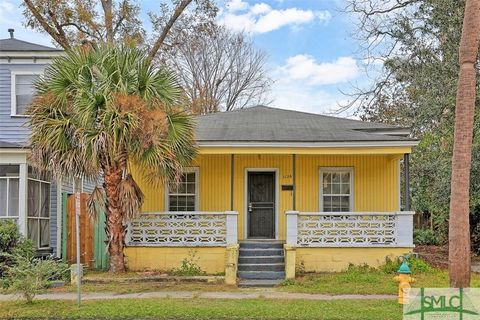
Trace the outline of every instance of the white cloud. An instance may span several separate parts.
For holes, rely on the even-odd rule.
[[[227,12],[219,18],[219,22],[236,31],[242,31],[254,33],[264,33],[279,29],[285,26],[298,27],[305,24],[315,22],[326,23],[330,20],[331,16],[330,12],[326,11],[321,11],[305,10],[297,8],[278,9],[274,9],[269,5],[265,3],[258,3],[252,6],[246,2],[241,0],[232,0],[226,4]]]
[[[43,45],[52,46],[52,42],[50,37],[48,35],[39,33],[30,29],[26,29],[22,24],[24,18],[22,14],[22,10],[19,5],[18,1],[0,0],[0,39],[4,39],[10,37],[6,29],[12,28],[16,29],[14,34],[15,38],[34,43]]]
[[[226,6],[228,11],[233,12],[237,11],[241,11],[247,8],[250,5],[246,2],[241,0],[231,0]]]
[[[347,82],[360,76],[359,69],[357,61],[350,57],[341,57],[329,62],[318,62],[310,55],[302,54],[288,58],[284,65],[273,68],[272,76],[275,80],[272,89],[272,96],[274,99],[272,106],[289,109],[314,113],[329,114],[335,113],[335,115],[345,117],[352,117],[356,107],[337,113],[341,108],[348,105],[349,97],[341,93],[340,88],[346,89],[349,85]],[[334,88],[330,85],[338,85]]]
[[[286,76],[296,80],[306,80],[307,83],[311,85],[320,85],[337,84],[347,82],[357,77],[359,73],[359,68],[355,59],[351,57],[340,57],[332,62],[324,62],[318,63],[311,55],[301,54],[288,58],[284,66],[280,67],[280,71]]]
[[[257,15],[267,13],[271,11],[272,9],[268,4],[264,3],[257,3],[259,4],[255,4],[250,10],[251,13],[255,15]]]
[[[344,117],[352,117],[352,115],[355,110],[354,108],[336,114],[340,109],[348,103],[348,98],[342,94],[339,90],[324,90],[310,86],[301,81],[292,81],[292,79],[280,79],[273,85],[272,92],[272,96],[274,99],[271,105],[279,108],[295,110],[313,113],[326,114],[333,114]]]
[[[14,22],[11,18],[15,11],[15,7],[11,2],[7,1],[0,1],[0,24],[10,24]]]

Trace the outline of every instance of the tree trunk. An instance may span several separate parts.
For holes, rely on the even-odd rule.
[[[113,5],[112,0],[102,0],[101,2],[104,12],[104,19],[106,34],[106,42],[111,43],[113,43],[113,36],[114,38],[113,29],[113,16],[112,7]]]
[[[460,69],[457,90],[455,118],[454,149],[453,148],[452,167],[450,213],[449,226],[449,269],[450,283],[452,287],[461,288],[469,287],[471,262],[470,251],[469,204],[469,197],[471,162],[473,127],[476,92],[476,74],[475,63],[477,59],[480,33],[480,0],[467,0],[466,5],[459,54]]]
[[[107,236],[109,240],[109,271],[115,273],[125,272],[125,266],[123,250],[124,248],[124,241],[126,229],[120,206],[119,189],[122,178],[122,169],[116,167],[104,168],[104,188],[106,195],[106,222]]]

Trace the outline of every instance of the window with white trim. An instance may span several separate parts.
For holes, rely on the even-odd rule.
[[[37,249],[45,249],[50,247],[50,183],[45,176],[40,176],[29,172],[28,184],[27,207],[27,235]]]
[[[25,115],[27,108],[34,98],[36,91],[34,86],[34,82],[38,79],[39,75],[38,73],[17,73],[13,72],[12,75],[12,115],[18,115],[22,116]]]
[[[18,219],[19,213],[19,165],[0,165],[0,219],[5,218]]]
[[[320,168],[320,210],[323,212],[346,212],[353,211],[353,168]]]
[[[196,211],[198,202],[198,169],[187,169],[183,174],[181,178],[179,183],[173,183],[169,185],[168,190],[167,201],[167,205],[168,211]]]

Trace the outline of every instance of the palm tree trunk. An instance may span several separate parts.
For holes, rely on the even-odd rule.
[[[459,54],[460,69],[457,90],[455,118],[454,149],[453,148],[452,167],[450,213],[449,226],[449,271],[451,287],[462,288],[469,287],[471,262],[470,251],[469,214],[469,196],[473,127],[476,92],[476,70],[475,65],[477,58],[480,34],[480,0],[467,0],[466,5]]]
[[[123,215],[120,206],[119,189],[122,178],[122,169],[115,167],[108,167],[104,169],[104,188],[106,195],[106,213],[107,222],[106,220],[107,235],[109,239],[109,271],[114,273],[125,272],[126,268],[125,269],[124,253],[123,255],[125,233],[126,229],[124,223]]]

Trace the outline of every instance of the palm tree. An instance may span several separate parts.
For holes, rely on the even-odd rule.
[[[469,215],[469,194],[474,114],[476,94],[476,65],[480,38],[480,0],[467,0],[466,5],[459,54],[460,71],[457,88],[454,141],[454,147],[452,161],[451,195],[450,208],[449,231],[449,274],[452,287],[461,288],[469,287],[471,262],[470,250]]]
[[[107,235],[109,240],[110,272],[125,272],[123,249],[126,230],[126,222],[138,213],[143,202],[143,195],[131,173],[131,166],[135,166],[146,181],[153,183],[178,179],[184,166],[194,158],[196,153],[193,130],[194,126],[191,118],[179,105],[181,90],[171,72],[165,69],[153,67],[145,52],[131,47],[116,47],[102,43],[99,47],[87,46],[68,51],[65,56],[53,61],[37,84],[38,96],[29,108],[31,133],[30,143],[32,163],[38,168],[52,172],[56,176],[84,177],[91,178],[103,177],[103,190],[97,186],[89,199],[89,209],[93,213],[96,206],[103,205],[105,210]]]

